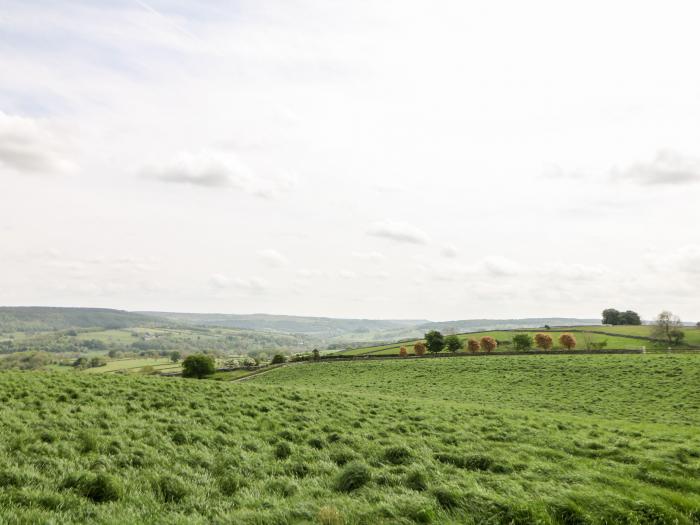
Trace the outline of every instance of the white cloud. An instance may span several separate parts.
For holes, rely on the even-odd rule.
[[[52,175],[70,172],[74,167],[73,163],[67,158],[65,140],[61,138],[49,122],[31,118],[8,115],[0,111],[0,167],[21,174],[46,175]]]
[[[683,185],[700,182],[700,160],[669,150],[660,150],[651,161],[637,163],[622,169],[614,169],[611,176],[615,180],[625,180],[643,185]]]
[[[372,224],[368,231],[370,235],[384,238],[399,242],[418,244],[427,244],[429,239],[426,233],[414,226],[404,222],[389,220],[385,220]]]
[[[197,153],[187,152],[178,153],[171,159],[158,163],[153,163],[144,167],[142,171],[144,177],[158,180],[169,183],[186,184],[205,187],[231,187],[244,190],[253,191],[254,177],[250,169],[233,154],[223,154],[205,151]]]
[[[362,260],[367,260],[373,262],[383,262],[386,258],[382,253],[375,251],[361,252],[363,251],[356,251],[351,254],[354,258]]]
[[[343,278],[344,279],[355,279],[358,275],[353,271],[345,269],[339,271],[339,277]]]
[[[567,264],[559,262],[553,263],[545,263],[539,273],[545,276],[551,276],[574,281],[585,281],[598,279],[605,276],[611,272],[605,265],[588,265],[577,263]]]
[[[278,251],[274,249],[265,249],[258,252],[258,255],[269,265],[273,267],[282,267],[288,265],[289,261],[287,258]]]
[[[253,277],[247,278],[237,277],[231,278],[223,274],[217,274],[219,273],[210,275],[209,281],[212,286],[213,287],[220,290],[233,289],[249,293],[261,293],[267,290],[268,284],[266,280],[258,277]]]
[[[524,271],[524,267],[519,263],[517,262],[502,256],[488,256],[481,263],[486,272],[493,276],[499,277],[512,276],[518,275]]]
[[[447,245],[442,248],[441,253],[444,257],[449,258],[456,258],[458,254],[458,252],[455,246],[451,245]]]

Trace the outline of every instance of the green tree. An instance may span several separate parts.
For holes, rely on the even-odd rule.
[[[668,311],[662,311],[657,317],[652,328],[651,334],[653,338],[665,341],[670,345],[679,344],[683,339],[685,335],[681,329],[682,323],[679,317]]]
[[[171,351],[169,355],[170,359],[173,363],[177,363],[181,358],[181,353],[178,351]]]
[[[203,378],[213,374],[216,370],[215,366],[215,362],[213,358],[209,356],[201,354],[193,354],[184,359],[182,363],[183,371],[182,373],[183,377],[194,378]]]
[[[516,350],[527,350],[531,348],[533,343],[533,339],[530,335],[525,333],[515,335],[512,339],[513,344]]]
[[[449,352],[457,352],[463,349],[464,344],[462,340],[456,335],[448,335],[445,339],[445,344]]]
[[[273,364],[281,364],[286,362],[286,357],[282,354],[275,354],[272,359],[271,362]]]
[[[315,361],[317,361],[321,359],[321,355],[319,350],[316,347],[312,352],[312,359]]]
[[[620,312],[613,308],[607,308],[602,313],[603,320],[602,318],[602,324],[611,325],[616,325],[620,324],[619,319],[620,321]]]
[[[621,325],[641,325],[641,319],[638,313],[633,311],[629,310],[622,313],[621,312],[619,320]]]
[[[428,352],[433,353],[439,353],[444,349],[445,345],[445,339],[443,335],[439,331],[433,330],[425,334],[426,345]]]

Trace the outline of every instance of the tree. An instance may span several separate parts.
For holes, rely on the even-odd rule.
[[[543,350],[550,350],[553,345],[553,339],[549,334],[539,333],[535,335],[534,340],[536,347],[537,347]]]
[[[470,352],[474,353],[479,351],[481,347],[481,346],[478,340],[473,339],[469,339],[467,343],[467,347]]]
[[[546,324],[545,323],[544,327],[546,330],[550,330],[551,329],[550,325]]]
[[[445,345],[445,339],[443,335],[439,331],[433,330],[425,334],[426,345],[428,352],[433,353],[439,353],[444,349]]]
[[[445,338],[445,343],[447,350],[454,353],[455,352],[462,350],[464,342],[456,335],[450,335]]]
[[[282,354],[275,354],[271,361],[272,364],[282,364],[286,362],[286,357]]]
[[[533,343],[533,339],[530,335],[525,333],[515,335],[512,339],[513,344],[516,350],[527,350],[531,348]]]
[[[76,360],[73,364],[74,367],[82,369],[87,368],[89,365],[89,361],[87,357],[81,357],[77,359]]]
[[[109,350],[108,355],[110,358],[114,358],[118,356],[119,354],[118,350],[114,349],[110,349],[112,350]]]
[[[172,351],[169,355],[170,359],[173,363],[177,363],[181,358],[181,353],[177,351]]]
[[[317,361],[321,359],[320,351],[316,348],[312,351],[312,359],[315,361]]]
[[[700,322],[697,322],[696,325],[697,328],[700,329]]]
[[[685,335],[681,329],[682,323],[679,317],[668,311],[662,311],[657,317],[652,328],[651,334],[653,338],[666,341],[670,345],[679,344],[683,339]]]
[[[417,342],[414,346],[414,351],[415,355],[419,356],[423,356],[426,352],[427,349],[425,344],[421,342]]]
[[[402,346],[399,351],[399,356],[404,357],[406,357],[408,354],[407,350],[405,346]]]
[[[498,344],[496,340],[492,337],[488,336],[483,336],[485,337],[482,337],[480,342],[481,346],[486,352],[490,352],[497,348]]]
[[[622,312],[612,308],[604,310],[602,314],[603,318],[602,320],[603,324],[612,325],[641,325],[641,319],[638,313],[629,310]]]
[[[602,324],[611,325],[619,325],[620,312],[613,308],[607,308],[602,313],[603,320],[602,318]]]
[[[94,368],[104,366],[107,364],[104,358],[96,356],[90,359],[89,367]]]
[[[638,313],[628,310],[625,312],[620,314],[619,320],[619,324],[624,325],[641,325],[641,319]]]
[[[576,339],[572,334],[568,333],[563,333],[559,338],[559,343],[568,350],[573,350],[576,346]]]
[[[194,378],[200,379],[213,374],[216,371],[214,359],[212,357],[202,354],[193,354],[186,357],[182,363],[183,371],[182,373],[183,377]]]

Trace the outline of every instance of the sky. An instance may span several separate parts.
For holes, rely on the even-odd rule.
[[[126,309],[442,320],[547,316],[597,317],[605,307],[637,310],[646,320],[667,309],[690,321],[700,320],[700,74],[697,64],[699,5],[694,1],[552,1],[282,0],[200,1],[172,0],[0,0],[0,304],[109,307]]]

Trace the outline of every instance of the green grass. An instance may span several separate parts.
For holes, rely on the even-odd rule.
[[[108,361],[105,366],[85,369],[82,373],[97,374],[121,371],[137,371],[146,366],[150,366],[156,369],[167,367],[171,367],[174,365],[169,358],[132,358],[128,359],[119,359]],[[181,369],[181,365],[175,364],[178,369]]]
[[[573,334],[577,340],[577,349],[586,349],[586,337],[593,343],[607,341],[606,349],[638,349],[643,346],[650,351],[666,350],[666,345],[657,341],[645,341],[635,338],[640,337],[650,338],[652,327],[648,326],[582,326],[569,328],[569,332]],[[558,342],[559,336],[568,330],[523,329],[519,330],[488,331],[463,334],[458,334],[461,339],[466,340],[471,338],[478,339],[485,336],[490,336],[500,341],[511,341],[513,336],[519,333],[527,333],[531,335],[542,332],[551,335],[554,341],[554,349],[562,349]],[[409,353],[413,353],[413,345],[420,340],[413,340],[400,343],[391,343],[340,351],[338,354],[349,356],[367,355],[397,355],[401,346],[406,346]],[[700,329],[693,327],[686,327],[682,330],[686,333],[684,344],[700,346]],[[499,350],[514,350],[508,346],[501,346]]]
[[[533,336],[537,333],[547,333],[553,338],[555,350],[563,349],[559,343],[558,338],[563,333],[572,333],[577,340],[577,349],[586,349],[585,337],[588,337],[591,343],[607,342],[606,349],[638,349],[644,346],[651,348],[657,345],[650,341],[642,341],[638,339],[624,337],[624,335],[606,335],[587,332],[572,332],[551,330],[549,331],[533,329],[534,330],[502,331],[489,331],[464,334],[458,334],[463,341],[470,339],[480,339],[485,336],[490,336],[499,341],[511,341],[514,336],[520,333],[527,333]],[[401,346],[405,346],[410,354],[413,353],[413,346],[418,340],[408,342],[387,344],[341,351],[337,354],[349,356],[356,356],[369,354],[374,355],[398,355]],[[514,351],[512,346],[501,345],[500,350]]]
[[[573,356],[504,356],[481,359],[463,359],[320,363],[281,367],[242,383],[130,375],[26,372],[0,372],[0,523],[229,523],[252,524],[330,523],[334,524],[621,523],[698,523],[700,512],[700,354],[681,355]]]

